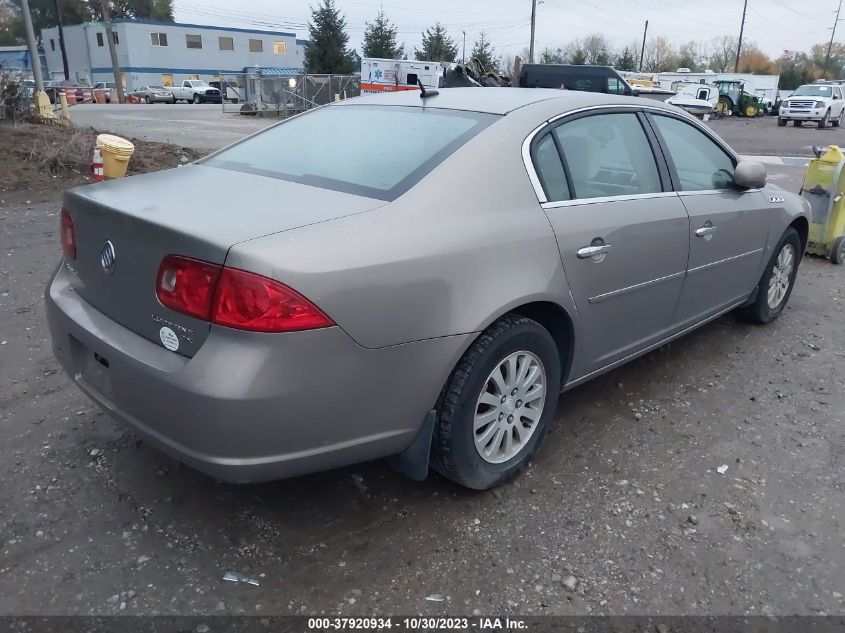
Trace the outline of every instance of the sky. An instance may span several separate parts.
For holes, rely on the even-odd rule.
[[[560,47],[571,40],[600,32],[618,48],[641,41],[645,19],[649,21],[648,37],[663,35],[676,45],[691,41],[702,42],[723,35],[739,35],[744,0],[537,0],[536,50]],[[464,30],[468,55],[480,31],[484,30],[501,56],[519,54],[529,44],[531,0],[388,0],[384,2],[361,0],[336,0],[337,5],[346,15],[351,47],[360,50],[365,21],[372,21],[380,6],[399,29],[399,41],[404,41],[410,53],[419,45],[422,31],[439,19],[462,50]],[[749,0],[744,37],[773,57],[780,56],[784,50],[808,50],[814,44],[829,40],[839,0]],[[295,31],[299,37],[307,37],[311,0],[174,0],[175,21],[271,30]],[[835,41],[845,41],[845,24],[840,22]],[[845,23],[845,9],[840,17]]]

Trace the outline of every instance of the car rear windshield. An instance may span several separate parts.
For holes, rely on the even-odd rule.
[[[273,127],[207,159],[205,165],[242,171],[389,201],[403,194],[457,149],[499,117],[490,114],[418,107],[344,105],[323,107]]]

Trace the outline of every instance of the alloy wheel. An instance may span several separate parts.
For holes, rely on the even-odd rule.
[[[487,379],[477,401],[473,423],[473,432],[476,449],[484,461],[495,464],[506,462],[518,454],[528,443],[538,426],[544,409],[547,384],[545,369],[539,357],[528,351],[516,351],[498,363]]]
[[[784,244],[775,261],[769,281],[768,294],[767,296],[769,308],[773,310],[779,307],[786,296],[791,282],[791,278],[795,263],[795,252],[794,247],[790,244]]]

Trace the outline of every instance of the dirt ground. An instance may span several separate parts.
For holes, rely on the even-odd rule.
[[[492,492],[470,493],[434,475],[421,484],[406,480],[378,462],[265,485],[223,485],[160,454],[93,406],[61,371],[51,352],[42,300],[44,285],[59,259],[58,224],[60,188],[85,177],[84,170],[47,180],[35,179],[23,164],[13,191],[0,160],[4,181],[0,195],[0,599],[0,614],[247,614],[338,613],[589,614],[844,614],[845,601],[845,269],[813,257],[803,261],[791,303],[779,320],[767,327],[747,325],[727,316],[624,367],[561,396],[558,419],[533,464],[519,481]],[[0,128],[0,157],[11,151],[24,163],[26,148]],[[259,586],[223,582],[228,570],[255,577]],[[794,190],[797,170],[772,175]],[[178,165],[180,149],[161,150]]]
[[[90,175],[90,167],[97,132],[90,128],[68,128],[56,126],[21,123],[16,125],[4,123],[0,127],[0,188],[9,192],[27,190],[40,194],[47,193],[86,183]],[[128,175],[143,173],[174,167],[201,157],[205,152],[159,143],[153,143],[130,138],[136,148],[128,168]]]

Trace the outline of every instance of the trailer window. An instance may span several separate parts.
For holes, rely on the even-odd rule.
[[[406,83],[409,85],[417,85],[418,81],[418,75],[414,73],[408,73],[407,76]]]
[[[203,161],[204,165],[256,174],[389,201],[403,194],[466,142],[500,117],[491,114],[417,107],[367,106],[344,105],[320,108],[270,128]],[[296,148],[288,152],[280,152],[279,147]]]

